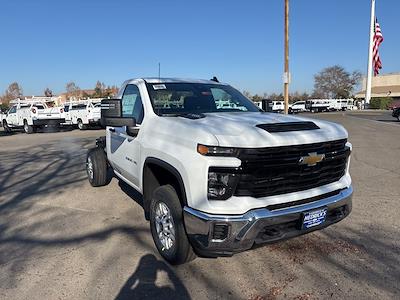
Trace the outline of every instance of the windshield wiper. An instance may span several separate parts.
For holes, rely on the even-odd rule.
[[[191,119],[199,119],[207,117],[202,113],[193,113],[187,112],[189,113],[169,113],[159,114],[160,116],[167,117],[181,117]]]

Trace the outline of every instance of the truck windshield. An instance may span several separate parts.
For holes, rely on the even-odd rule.
[[[147,87],[153,108],[156,114],[161,115],[192,114],[223,112],[259,112],[260,110],[255,104],[244,96],[238,91],[230,86],[217,84],[189,83],[147,83]]]

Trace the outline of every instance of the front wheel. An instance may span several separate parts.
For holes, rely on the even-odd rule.
[[[3,127],[5,131],[5,132],[10,133],[11,133],[12,130],[11,129],[8,125],[7,121],[5,119],[3,122]]]
[[[88,177],[90,184],[94,187],[103,186],[107,184],[107,163],[106,156],[103,149],[97,147],[90,150],[87,155],[86,162],[86,169]]]
[[[150,206],[150,226],[153,239],[156,246],[160,254],[170,263],[176,265],[185,263],[191,261],[196,257],[189,242],[184,228],[182,207],[175,189],[170,185],[165,185],[157,188],[153,194]]]

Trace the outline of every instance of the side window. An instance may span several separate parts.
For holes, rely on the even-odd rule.
[[[15,113],[16,111],[16,106],[13,106],[9,111],[8,113],[10,114],[11,113]]]
[[[143,119],[144,113],[142,101],[138,87],[135,85],[131,84],[126,86],[125,90],[122,97],[122,111],[123,117],[131,117],[135,118],[137,124],[141,124]]]

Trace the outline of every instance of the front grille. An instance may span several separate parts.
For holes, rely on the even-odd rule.
[[[242,162],[242,166],[240,172],[240,178],[235,193],[236,196],[242,196],[263,197],[283,194],[310,189],[338,181],[341,177],[345,175],[347,160],[350,154],[350,149],[346,145],[347,139],[320,143],[278,147],[247,149],[241,149],[239,156]],[[313,166],[299,164],[300,158],[308,155],[311,153],[324,154],[325,158],[319,163]]]

